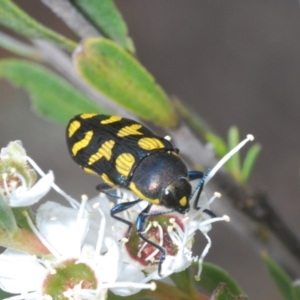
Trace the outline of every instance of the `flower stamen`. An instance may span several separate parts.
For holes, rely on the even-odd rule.
[[[81,226],[80,222],[83,218],[83,216],[84,212],[88,213],[84,210],[86,204],[88,200],[88,199],[86,195],[82,195],[82,199],[78,212],[77,216],[77,220],[76,221],[78,226]]]
[[[174,231],[172,231],[168,232],[168,233],[173,243],[178,247],[181,245],[181,241],[179,237]]]
[[[122,288],[124,287],[132,289],[149,289],[153,291],[156,289],[156,285],[155,282],[145,283],[126,282],[115,282],[113,283],[109,283],[101,284],[101,287],[104,288]]]
[[[77,200],[76,200],[70,196],[66,193],[54,183],[52,183],[52,187],[55,191],[66,199],[70,204],[73,208],[78,208],[80,205]],[[35,162],[35,161],[28,156],[26,156],[27,161],[31,164],[31,165],[37,172],[41,177],[44,177],[46,175],[42,170]]]
[[[39,299],[39,297],[38,299],[38,293],[36,292],[25,292],[27,293],[22,293],[22,294],[6,298],[3,300],[26,300]],[[45,297],[41,298],[40,298],[42,300],[47,300],[47,298],[43,298]]]
[[[202,271],[202,265],[203,261],[209,250],[211,246],[211,240],[207,233],[201,230],[208,242],[201,255],[198,261],[198,271],[196,276],[195,274],[195,280],[198,281],[200,280],[200,275]],[[201,223],[201,227],[206,225],[209,224],[220,221],[224,221],[229,222],[230,220],[229,216],[225,215],[222,217],[218,217],[206,220],[202,222]]]
[[[27,211],[23,211],[23,215],[25,216],[29,226],[33,232],[41,242],[55,257],[55,258],[60,259],[61,257],[59,253],[55,250],[41,234],[37,228],[35,226],[30,218],[28,213]]]
[[[21,182],[22,187],[26,187],[26,181],[24,177],[25,176],[21,176],[23,175],[17,172],[14,173],[14,174]]]
[[[153,222],[153,226],[157,228],[158,228],[159,236],[159,246],[162,247],[163,245],[163,229],[161,225],[156,222]],[[159,249],[155,249],[149,256],[145,258],[145,261],[148,261],[154,258],[160,250]]]
[[[144,242],[140,249],[139,250],[137,254],[137,257],[141,257],[142,252],[148,244],[147,242]],[[152,227],[152,223],[150,220],[146,228],[143,232],[140,233],[144,234],[147,233],[151,228]]]
[[[214,194],[207,202],[207,203],[199,208],[199,210],[194,210],[189,218],[192,219],[198,216],[199,215],[204,213],[204,210],[209,208],[209,207],[216,198],[220,198],[222,196],[221,193],[217,192],[214,192]],[[186,221],[189,219],[185,220]]]
[[[179,236],[179,237],[183,237],[184,236],[184,232],[181,227],[180,225],[179,227],[179,225],[173,217],[174,221],[172,222],[173,224],[173,228],[175,228]]]
[[[46,260],[44,260],[37,258],[37,261],[41,264],[48,270],[51,275],[52,273],[52,275],[57,273],[56,269],[53,266],[51,262],[52,261]]]
[[[203,234],[207,240],[207,244],[202,253],[198,261],[198,271],[196,276],[194,277],[196,281],[199,281],[200,279],[200,275],[202,271],[202,265],[203,261],[209,250],[211,246],[211,240],[207,233],[203,233]]]
[[[101,257],[100,256],[101,248],[103,243],[105,230],[106,223],[106,219],[104,214],[100,207],[99,206],[97,207],[99,214],[100,212],[101,218],[101,219],[98,232],[98,237],[96,245],[94,260],[95,263],[97,263],[97,258]]]
[[[225,215],[221,217],[217,217],[209,219],[206,220],[201,222],[201,226],[203,226],[216,222],[220,221],[224,221],[228,222],[230,221],[230,217],[226,215]]]
[[[4,187],[6,193],[9,197],[10,198],[11,193],[10,193],[7,183],[7,179],[8,175],[7,173],[3,173],[2,176]]]
[[[226,162],[248,142],[254,140],[254,136],[250,134],[248,134],[247,137],[236,146],[222,158],[208,174],[205,180],[204,185],[205,186],[216,173],[225,163]]]
[[[150,220],[145,230],[142,232],[140,233],[144,234],[148,232],[152,226],[152,222]]]
[[[138,255],[136,256],[140,258],[142,254],[143,251],[148,244],[147,242],[144,242],[139,250],[137,254]]]

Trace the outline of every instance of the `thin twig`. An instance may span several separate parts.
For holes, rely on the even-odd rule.
[[[289,251],[286,243],[276,238],[277,234],[269,234],[267,238],[260,238],[259,232],[261,226],[255,221],[245,216],[245,214],[239,210],[232,208],[232,198],[225,194],[223,194],[221,199],[215,202],[212,210],[219,215],[229,215],[231,220],[229,224],[239,235],[243,241],[246,241],[250,248],[252,248],[258,255],[265,251],[278,263],[280,264],[291,277],[295,279],[299,277],[299,259]],[[215,189],[220,190],[220,187],[213,180],[208,184],[215,187]]]
[[[90,37],[100,36],[100,34],[84,17],[68,0],[41,0],[44,4],[50,8],[58,17],[62,19],[65,24],[78,36],[83,39]]]
[[[40,52],[34,47],[18,39],[4,33],[0,31],[0,43],[1,47],[16,54],[35,60],[40,60]]]
[[[257,191],[251,192],[244,189],[237,185],[228,174],[219,173],[215,178],[219,187],[228,195],[231,202],[236,208],[243,212],[249,217],[260,224],[263,225],[273,232],[273,233],[286,247],[296,258],[300,263],[300,243],[299,239],[288,226],[271,204],[268,195],[262,191]]]

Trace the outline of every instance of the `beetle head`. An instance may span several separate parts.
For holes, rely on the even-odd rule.
[[[190,206],[189,205],[189,198],[191,194],[192,189],[190,184],[186,178],[180,178],[173,182],[169,185],[162,191],[161,198],[161,204],[166,207],[168,208],[172,208],[176,211],[183,214],[189,211]]]

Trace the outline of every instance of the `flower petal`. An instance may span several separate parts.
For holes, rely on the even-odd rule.
[[[23,147],[22,142],[19,140],[15,140],[17,141],[10,142],[7,147],[5,147],[1,148],[0,153],[0,158],[3,159],[8,157],[8,156],[12,157],[12,156],[16,159],[23,161],[25,161],[26,160],[25,155],[26,157],[26,152],[24,148]]]
[[[120,248],[115,240],[107,236],[104,240],[105,246],[107,247],[108,251],[102,256],[100,258],[98,270],[98,276],[100,281],[105,282],[115,282],[120,273],[122,267],[121,264],[122,262],[120,252]]]
[[[78,209],[66,207],[54,202],[49,201],[44,204],[38,209],[36,219],[38,228],[43,237],[63,256],[74,256],[79,257],[81,248],[81,243],[87,231],[89,222],[87,218],[83,218],[77,221]]]
[[[86,206],[89,211],[90,226],[84,241],[86,243],[95,246],[98,238],[99,231],[99,227],[102,217],[101,213],[99,213],[98,206],[104,214],[105,218],[105,223],[104,236],[113,237],[112,227],[114,228],[117,221],[110,216],[110,204],[109,200],[106,195],[100,195],[90,200],[86,205]],[[102,251],[107,251],[107,249],[104,242],[102,249]]]
[[[50,172],[44,176],[32,187],[26,190],[23,186],[21,186],[17,188],[11,193],[10,204],[13,207],[23,206],[27,206],[32,205],[36,203],[43,197],[48,193],[54,181],[54,176],[52,171],[48,171]]]
[[[35,291],[41,288],[46,275],[48,271],[41,265],[40,265],[34,257],[14,250],[5,250],[0,256],[0,288],[7,292],[12,293],[19,293],[31,291]]]
[[[124,288],[113,288],[111,289],[116,295],[125,296],[131,295],[137,293],[142,289],[138,288],[132,288],[129,283],[141,283],[145,280],[145,276],[142,271],[138,267],[134,265],[129,264],[127,265],[123,265],[123,267],[119,277],[118,278],[116,282],[116,284],[119,282],[128,282],[128,287]]]

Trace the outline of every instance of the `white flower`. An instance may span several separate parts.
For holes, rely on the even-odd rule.
[[[0,256],[0,286],[3,290],[13,293],[22,293],[18,296],[14,296],[10,299],[46,299],[47,295],[55,297],[59,293],[72,299],[105,299],[107,288],[114,288],[114,291],[127,295],[137,292],[142,288],[152,288],[152,285],[132,282],[128,282],[129,276],[122,282],[118,280],[123,271],[126,275],[126,271],[121,262],[120,249],[115,240],[104,236],[105,217],[101,210],[97,209],[99,227],[94,239],[94,245],[85,244],[84,241],[89,229],[90,221],[90,214],[95,212],[88,212],[85,207],[86,199],[84,199],[79,209],[75,208],[69,208],[53,202],[47,202],[38,209],[36,219],[37,228],[27,216],[29,224],[34,232],[52,255],[47,257],[37,258],[17,251],[7,250]],[[54,287],[56,282],[56,276],[61,282],[61,289],[57,291]],[[103,241],[107,249],[105,254],[100,253]],[[64,280],[69,289],[64,289]]]
[[[147,282],[154,279],[160,279],[168,276],[173,273],[179,272],[184,270],[190,266],[193,261],[199,261],[199,277],[201,270],[203,260],[211,245],[211,241],[208,234],[212,227],[212,223],[218,221],[229,221],[227,216],[216,218],[203,211],[210,210],[210,205],[215,198],[220,196],[217,192],[209,201],[203,191],[199,203],[201,209],[197,211],[191,209],[188,214],[184,215],[174,212],[158,216],[148,217],[143,234],[148,239],[162,247],[166,250],[166,257],[162,265],[161,273],[162,277],[158,274],[158,265],[161,253],[158,249],[143,241],[138,237],[134,228],[128,242],[125,242],[123,249],[123,261],[137,267],[141,270],[145,271],[148,275],[143,278],[141,282]],[[197,256],[193,256],[192,247],[196,230],[200,230],[206,238],[208,242],[201,255]],[[147,203],[143,202],[125,211],[123,215],[119,214],[127,220],[134,222],[139,214]],[[116,222],[115,226],[114,235],[117,240],[121,240],[127,232],[128,226],[121,222]],[[167,210],[164,207],[153,205],[151,212],[162,212]],[[127,197],[131,199],[134,196],[129,193],[124,193],[121,202]]]
[[[47,193],[51,187],[64,197],[72,207],[68,207],[52,202],[47,202],[40,207],[37,212],[35,225],[26,213],[28,223],[32,231],[49,251],[49,255],[38,258],[15,250],[7,250],[0,255],[0,288],[16,295],[7,299],[22,300],[36,299],[48,300],[58,296],[70,299],[106,299],[107,288],[119,295],[125,296],[133,294],[144,288],[155,288],[153,284],[147,284],[150,280],[168,276],[175,272],[179,272],[185,269],[194,261],[198,261],[199,269],[196,279],[200,278],[203,260],[211,245],[211,241],[208,234],[212,227],[211,223],[222,220],[229,221],[229,217],[225,216],[217,219],[210,211],[210,204],[219,195],[215,194],[209,201],[203,191],[198,203],[199,210],[191,210],[186,216],[178,213],[160,214],[165,208],[153,205],[151,212],[159,212],[158,215],[148,217],[142,234],[149,242],[141,240],[136,232],[135,225],[138,216],[148,203],[144,201],[117,215],[133,223],[132,231],[129,241],[125,241],[124,237],[129,229],[127,225],[110,217],[110,204],[107,198],[103,194],[88,202],[87,197],[83,197],[80,203],[68,195],[55,184],[52,172],[45,174],[27,154],[18,141],[1,150],[0,157],[0,173],[6,195],[12,206],[21,206],[34,204]],[[201,231],[207,240],[207,244],[200,256],[194,256],[191,251],[194,235],[197,230]],[[206,177],[204,185],[209,181],[216,172],[250,137],[248,137],[218,163]],[[117,202],[132,201],[136,198],[130,193],[117,191],[120,198]],[[166,256],[161,266],[160,275],[158,269],[161,252],[155,245],[165,249]],[[28,167],[28,162],[42,178],[34,185],[34,170]],[[12,166],[16,163],[19,169]]]
[[[198,274],[194,277],[199,280],[202,268],[202,263],[211,246],[211,240],[208,234],[212,227],[212,223],[219,221],[230,221],[229,216],[224,216],[218,218],[209,213],[210,209],[210,205],[215,198],[222,196],[217,192],[209,201],[203,191],[198,202],[199,211],[191,209],[185,216],[177,213],[167,213],[166,209],[160,206],[153,205],[150,212],[159,212],[166,211],[165,215],[147,217],[144,230],[142,233],[148,240],[165,249],[166,255],[161,267],[161,273],[159,274],[157,269],[161,255],[161,251],[148,243],[140,240],[135,230],[135,223],[139,214],[147,205],[146,201],[141,202],[129,209],[117,215],[133,223],[133,229],[129,241],[123,240],[129,227],[122,222],[116,223],[116,229],[114,235],[117,240],[122,240],[127,243],[123,249],[124,261],[137,266],[149,275],[143,279],[143,282],[168,276],[175,272],[179,272],[187,268],[194,261],[198,261]],[[207,244],[200,256],[193,256],[191,249],[194,235],[197,230],[200,230],[207,240]],[[235,153],[247,142],[254,138],[249,134],[246,139],[229,152],[208,174],[204,182],[204,186],[231,156]],[[134,196],[130,193],[127,192],[123,193],[119,193],[120,198],[117,203],[125,201],[134,201]],[[196,189],[200,188],[200,183]]]
[[[35,204],[47,194],[51,188],[51,187],[54,182],[54,176],[52,171],[37,181],[37,183],[31,187],[26,186],[25,182],[23,180],[21,185],[12,190],[10,194],[6,188],[7,193],[9,196],[9,203],[11,207],[15,207],[28,206]],[[22,179],[22,174],[15,173],[14,175]],[[5,183],[5,187],[7,187],[6,178],[2,177]]]
[[[0,286],[5,290],[12,293],[22,293],[13,299],[47,298],[51,292],[51,282],[61,268],[66,269],[70,268],[74,265],[79,266],[85,265],[94,279],[90,282],[84,278],[79,279],[73,283],[73,287],[60,291],[66,296],[80,299],[86,297],[97,300],[101,295],[105,298],[107,288],[113,288],[114,292],[124,295],[129,295],[137,292],[143,288],[153,288],[152,284],[135,283],[131,280],[144,278],[144,274],[136,268],[123,264],[118,243],[110,237],[112,231],[106,229],[108,224],[111,229],[116,221],[109,216],[108,220],[110,203],[104,194],[98,197],[87,206],[87,197],[83,197],[81,204],[61,190],[54,182],[54,177],[52,171],[46,175],[32,159],[27,156],[21,142],[17,141],[10,144],[1,150],[0,172],[6,197],[11,206],[25,206],[34,204],[46,194],[51,187],[66,199],[72,207],[66,207],[54,202],[47,202],[38,209],[36,216],[36,227],[26,214],[27,220],[32,230],[51,255],[39,258],[16,251],[6,250],[0,257],[0,268],[2,272],[0,276]],[[36,172],[42,177],[35,185],[36,177]],[[12,255],[17,259],[10,259]],[[29,163],[33,168],[29,167]]]
[[[32,160],[26,156],[26,152],[22,145],[21,141],[17,141],[13,142],[10,142],[7,147],[1,149],[0,156],[0,178],[1,186],[3,186],[2,191],[3,195],[5,195],[8,202],[11,207],[29,206],[36,203],[49,192],[50,189],[54,182],[54,176],[51,171],[36,182],[36,174],[34,170],[30,168],[27,162]]]
[[[0,256],[0,288],[10,293],[25,293],[37,290],[37,287],[41,287],[44,279],[47,273],[47,269],[42,265],[40,263],[36,257],[18,251],[7,249]]]

